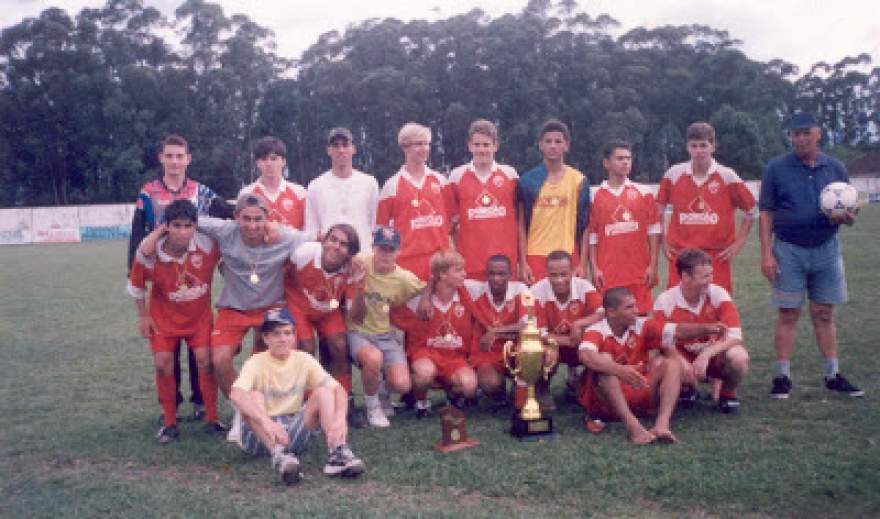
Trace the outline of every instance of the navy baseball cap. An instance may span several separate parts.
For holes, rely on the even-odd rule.
[[[401,243],[400,233],[394,228],[389,226],[378,226],[373,233],[373,246],[382,246],[389,247],[395,250],[399,250]]]
[[[801,112],[793,115],[788,124],[788,130],[801,129],[808,129],[810,128],[819,127],[818,121],[812,113],[806,112]]]
[[[286,307],[269,309],[265,314],[263,324],[261,328],[265,328],[268,324],[272,323],[284,325],[290,325],[295,326],[295,320],[289,311]]]

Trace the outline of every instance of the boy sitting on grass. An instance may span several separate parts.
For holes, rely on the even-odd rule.
[[[270,454],[272,465],[278,472],[283,482],[289,485],[299,482],[301,476],[300,465],[296,455],[305,451],[313,435],[322,430],[326,437],[328,457],[323,474],[330,476],[356,477],[365,471],[365,464],[353,454],[346,443],[347,431],[347,394],[338,382],[326,372],[312,355],[296,350],[295,322],[286,307],[267,311],[260,332],[268,350],[251,356],[244,364],[230,391],[230,398],[242,415],[243,420],[239,443],[245,451],[256,456]],[[311,392],[308,400],[304,402],[304,392]]]

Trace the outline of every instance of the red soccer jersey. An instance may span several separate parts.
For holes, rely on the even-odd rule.
[[[307,192],[302,186],[283,180],[274,197],[268,195],[263,185],[258,181],[243,188],[241,194],[250,193],[259,195],[267,201],[268,207],[268,216],[269,220],[300,230],[303,228]]]
[[[712,323],[719,322],[728,327],[728,336],[742,339],[740,316],[727,291],[718,285],[710,284],[707,294],[703,295],[697,305],[692,307],[687,302],[681,292],[680,285],[670,288],[659,295],[654,304],[654,317],[664,322],[679,323]],[[681,341],[677,341],[676,345],[679,351],[687,358],[692,361],[713,339],[707,336]]]
[[[405,314],[405,329],[407,333],[407,348],[410,355],[418,349],[426,348],[447,357],[453,357],[466,358],[472,349],[472,340],[479,337],[473,333],[474,322],[471,313],[462,302],[459,294],[455,293],[451,302],[445,305],[440,303],[436,296],[431,296],[432,310],[428,321],[419,321],[415,315],[421,296],[417,296],[408,301],[403,310]]]
[[[569,300],[561,304],[553,292],[549,280],[545,278],[533,285],[532,290],[536,300],[538,323],[539,327],[546,329],[549,333],[559,335],[568,335],[575,320],[591,315],[601,307],[602,299],[600,295],[589,281],[581,278],[572,277]]]
[[[665,347],[672,347],[674,343],[675,324],[665,323],[659,319],[649,319],[641,316],[635,324],[627,329],[621,337],[615,336],[608,322],[604,319],[586,329],[583,335],[579,350],[587,349],[601,353],[608,353],[616,363],[623,365],[633,365],[645,374],[650,358],[650,352]]]
[[[308,315],[319,315],[339,311],[343,297],[350,288],[348,281],[348,269],[344,267],[335,273],[327,273],[322,267],[321,261],[322,245],[318,242],[307,242],[296,249],[291,257],[291,265],[285,276],[285,297],[289,305],[299,309]]]
[[[521,300],[521,294],[526,290],[526,286],[521,282],[509,281],[504,300],[500,305],[496,305],[487,282],[467,279],[464,283],[464,287],[459,293],[466,297],[465,304],[471,311],[478,326],[478,331],[481,336],[490,327],[504,326],[519,323],[527,314]],[[494,342],[492,350],[496,351],[500,349],[504,341],[499,339]],[[473,344],[479,352],[479,334]]]
[[[132,265],[128,289],[131,296],[137,299],[144,299],[147,281],[151,283],[148,307],[150,315],[160,335],[169,336],[188,336],[194,333],[205,320],[212,321],[211,304],[211,287],[214,275],[214,269],[220,258],[219,247],[208,237],[200,233],[196,233],[190,243],[188,250],[182,258],[176,259],[162,252],[163,238],[156,243],[156,256],[148,258],[138,252]]]
[[[757,209],[754,197],[739,176],[732,170],[713,161],[706,176],[700,179],[693,177],[690,161],[672,166],[661,180],[657,197],[658,204],[672,206],[672,213],[666,239],[676,248],[697,248],[705,250],[718,250],[727,247],[734,241],[736,231],[735,212],[738,208],[752,217],[757,216]]]
[[[446,178],[429,168],[419,182],[414,181],[404,167],[385,183],[380,194],[376,219],[376,225],[389,225],[395,227],[401,235],[401,247],[398,258],[398,263],[405,263],[408,258],[430,255],[439,250],[448,248],[449,236],[448,212],[446,202],[448,186]]]
[[[453,170],[449,178],[449,214],[458,216],[459,226],[456,241],[456,249],[465,257],[465,266],[468,277],[472,279],[484,280],[487,260],[491,255],[504,254],[509,258],[512,264],[513,272],[516,272],[517,252],[516,191],[518,177],[516,171],[509,166],[493,164],[491,173],[484,178],[477,175],[473,164],[467,164]]]
[[[650,263],[648,235],[658,235],[662,233],[662,227],[653,195],[646,186],[628,181],[617,189],[611,187],[604,181],[597,190],[591,205],[589,224],[589,244],[597,246],[597,263],[604,276],[606,287],[612,287],[642,284],[646,270]]]

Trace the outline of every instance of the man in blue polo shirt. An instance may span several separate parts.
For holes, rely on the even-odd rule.
[[[840,224],[854,224],[855,214],[848,212],[831,220],[820,211],[819,194],[827,184],[837,181],[849,182],[845,165],[818,150],[821,131],[815,117],[808,113],[797,113],[789,122],[793,151],[775,158],[768,162],[763,175],[759,204],[760,214],[761,270],[773,286],[772,299],[778,310],[775,332],[776,370],[770,397],[777,399],[788,398],[792,385],[790,377],[790,358],[795,346],[796,325],[807,293],[810,300],[809,308],[817,343],[824,358],[824,371],[826,388],[856,397],[864,396],[864,392],[852,384],[838,372],[836,327],[833,318],[833,306],[846,302],[847,296],[842,257],[836,234]]]

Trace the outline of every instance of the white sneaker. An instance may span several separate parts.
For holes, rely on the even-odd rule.
[[[371,427],[384,428],[389,427],[390,423],[381,406],[377,406],[375,407],[369,407],[366,409],[367,421]]]
[[[297,483],[301,480],[300,463],[296,456],[286,453],[273,456],[272,462],[273,466],[277,471],[283,482],[287,485],[292,485]]]
[[[227,434],[226,438],[228,442],[235,443],[240,445],[241,439],[241,424],[242,420],[240,411],[237,408],[233,407],[234,411],[234,414],[231,425]]]

